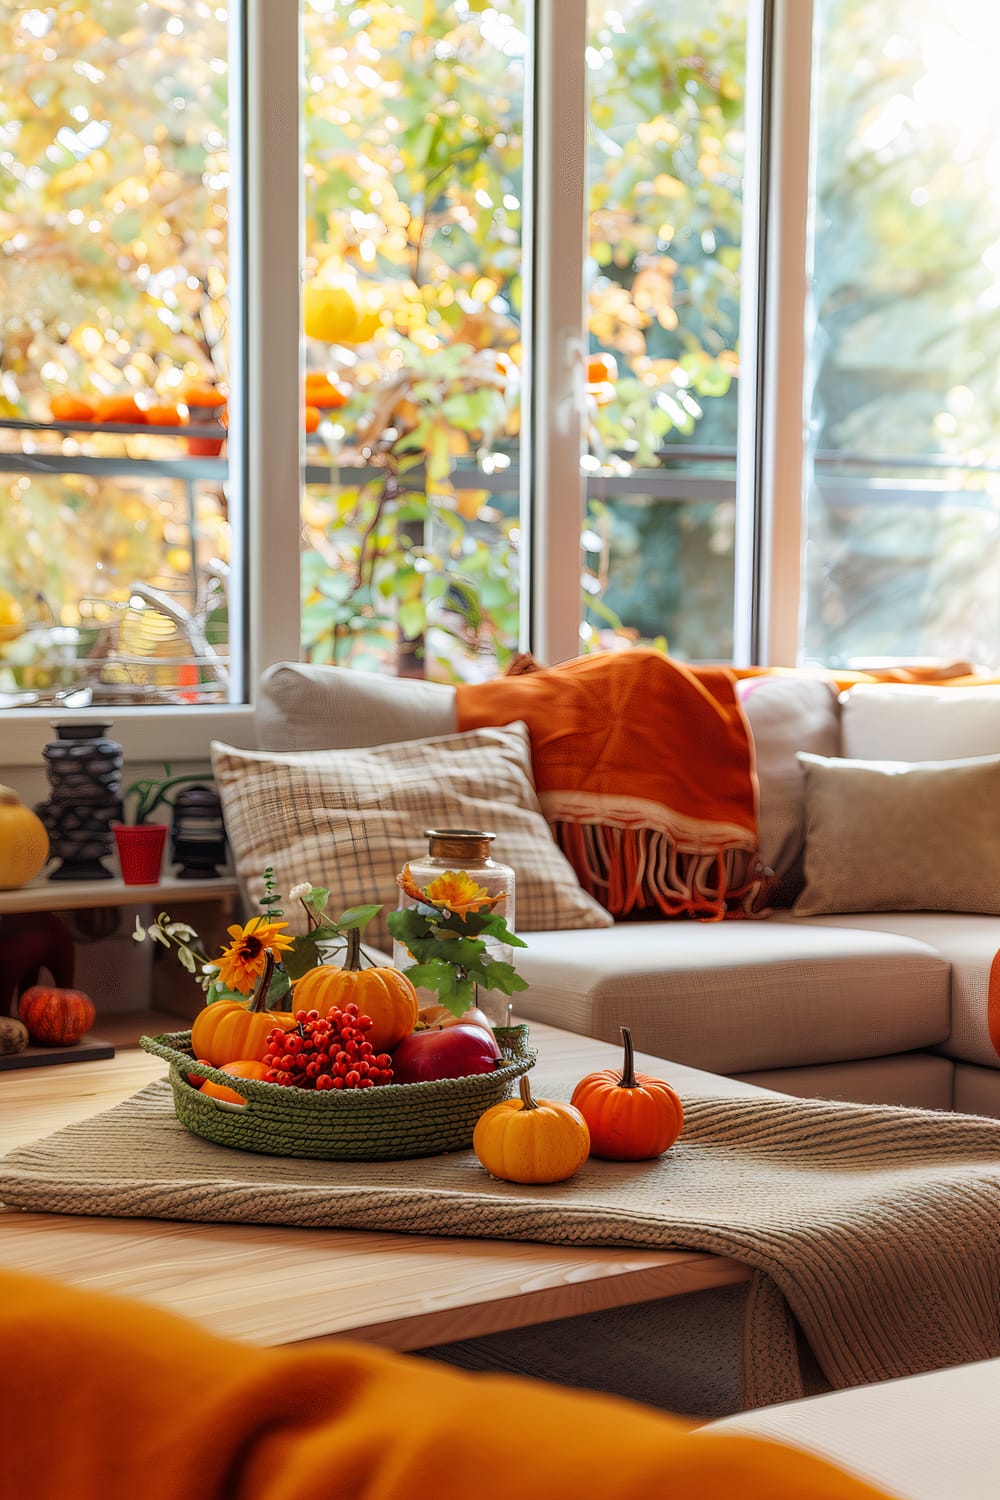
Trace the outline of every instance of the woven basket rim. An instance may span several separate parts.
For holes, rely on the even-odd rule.
[[[433,1094],[446,1102],[449,1096],[458,1099],[474,1085],[482,1086],[486,1080],[513,1081],[529,1071],[537,1059],[537,1050],[526,1047],[522,1055],[504,1054],[504,1060],[490,1073],[476,1073],[454,1078],[404,1084],[393,1084],[367,1089],[317,1091],[290,1087],[226,1073],[216,1066],[198,1061],[190,1050],[191,1030],[139,1036],[139,1044],[142,1049],[165,1060],[181,1074],[194,1074],[231,1089],[249,1099],[274,1100],[280,1095],[284,1104],[309,1110],[328,1109],[332,1106],[365,1109],[388,1107],[390,1100],[396,1108],[407,1099],[429,1099]],[[513,1028],[527,1036],[527,1026]]]

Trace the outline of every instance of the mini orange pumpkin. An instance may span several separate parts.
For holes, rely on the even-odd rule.
[[[571,1104],[550,1100],[533,1098],[527,1076],[519,1079],[519,1099],[503,1101],[485,1111],[476,1124],[473,1136],[473,1148],[478,1159],[492,1176],[505,1181],[535,1184],[560,1182],[573,1175],[588,1157],[590,1145],[589,1130],[583,1114]]]
[[[141,410],[133,397],[129,395],[104,396],[97,401],[94,413],[94,422],[132,425],[145,423],[146,419],[145,413]]]
[[[288,1032],[296,1026],[294,1014],[265,1009],[265,999],[273,970],[273,961],[269,957],[268,965],[249,1003],[219,1000],[205,1006],[196,1016],[192,1026],[191,1047],[196,1057],[217,1066],[254,1058],[262,1060],[267,1050],[267,1036],[276,1026]]]
[[[358,1007],[359,1013],[370,1017],[374,1024],[366,1036],[376,1053],[389,1051],[414,1030],[419,1014],[419,1001],[416,990],[404,972],[388,966],[360,967],[360,933],[355,927],[347,931],[347,950],[344,966],[323,965],[308,971],[293,986],[294,1005],[300,1010],[315,1010],[324,1017],[335,1007],[342,1008],[353,1001]]]
[[[32,1042],[45,1046],[74,1045],[93,1027],[96,1016],[94,1003],[89,996],[75,989],[36,985],[25,990],[18,1003],[18,1015],[27,1028]]]
[[[91,423],[94,419],[94,405],[84,397],[67,392],[54,394],[50,400],[50,409],[54,421],[80,421]]]
[[[642,1160],[658,1156],[674,1144],[681,1132],[684,1117],[681,1100],[671,1085],[665,1081],[634,1072],[634,1048],[629,1028],[622,1026],[621,1031],[625,1050],[623,1068],[620,1076],[611,1068],[587,1075],[576,1085],[571,1100],[587,1121],[591,1136],[591,1155],[612,1160]]]
[[[239,1059],[221,1066],[220,1071],[242,1079],[266,1080],[269,1069],[263,1062],[250,1059]],[[245,1106],[247,1102],[246,1096],[206,1078],[201,1084],[200,1091],[202,1095]]]

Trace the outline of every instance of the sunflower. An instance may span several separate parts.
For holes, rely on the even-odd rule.
[[[283,934],[283,930],[288,924],[258,916],[243,925],[235,924],[227,929],[232,942],[223,950],[219,959],[211,962],[210,967],[218,969],[218,980],[225,988],[244,994],[249,994],[267,966],[268,950],[276,959],[294,947],[293,940]]]
[[[491,908],[505,899],[506,892],[500,892],[492,896],[465,871],[445,871],[423,888],[417,886],[408,864],[397,879],[402,891],[412,899],[459,916]]]

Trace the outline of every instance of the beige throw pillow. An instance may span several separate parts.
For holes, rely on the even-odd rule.
[[[805,887],[792,909],[796,915],[865,911],[930,910],[1000,915],[1000,756],[936,762],[863,761],[825,758],[800,752],[806,790]]]
[[[519,724],[372,747],[290,753],[245,750],[214,742],[212,764],[236,871],[248,899],[255,905],[263,893],[263,870],[271,865],[282,897],[298,882],[307,881],[330,889],[332,914],[359,904],[384,902],[385,911],[366,929],[366,941],[376,948],[392,950],[384,914],[397,906],[396,875],[406,861],[426,853],[425,829],[437,827],[480,828],[495,832],[494,857],[516,870],[516,928],[521,931],[611,926],[613,918],[581,888],[570,865],[553,840],[535,792],[527,727]],[[304,915],[296,904],[285,904],[292,931],[304,931]]]

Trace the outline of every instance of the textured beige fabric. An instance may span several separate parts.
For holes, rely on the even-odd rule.
[[[752,735],[759,791],[758,818],[760,861],[774,872],[778,882],[770,897],[775,904],[789,905],[802,885],[802,855],[805,838],[805,793],[803,773],[795,754],[800,750],[830,757],[840,753],[839,701],[834,686],[818,678],[791,676],[757,676],[740,680],[736,685]]]
[[[947,962],[922,942],[876,931],[852,931],[771,919],[761,922],[619,924],[605,932],[537,932],[517,960],[530,988],[516,998],[519,1015],[614,1042],[623,1023],[631,1028],[637,1047],[716,1073],[739,1073],[865,1058],[923,1048],[946,1039],[949,1027]]]
[[[454,689],[450,686],[342,668],[286,662],[273,665],[262,675],[259,686],[256,717],[257,741],[261,749],[285,751],[359,747],[452,733],[456,730]]]
[[[807,816],[805,887],[792,908],[797,915],[809,916],[833,912],[923,910],[1000,914],[1000,756],[933,762],[869,762],[819,757],[799,752],[805,776]]]
[[[284,896],[297,882],[308,881],[331,890],[330,910],[335,914],[355,905],[382,902],[389,911],[397,905],[396,875],[407,860],[426,852],[425,829],[436,827],[484,828],[498,835],[493,848],[497,860],[514,868],[516,875],[516,926],[522,930],[611,925],[611,916],[580,888],[573,870],[554,842],[539,807],[531,772],[530,745],[525,725],[521,724],[366,748],[289,753],[248,751],[213,742],[212,765],[237,874],[253,910],[263,893],[263,870],[273,866],[278,891]],[[388,950],[392,947],[383,912],[365,931],[373,946]],[[305,921],[294,904],[286,910],[293,931]]]
[[[188,1133],[175,1117],[169,1086],[160,1080],[110,1111],[8,1155],[0,1166],[0,1196],[6,1204],[35,1211],[384,1230],[550,1243],[689,1248],[731,1256],[755,1268],[746,1307],[743,1404],[757,1406],[803,1393],[793,1314],[825,1378],[838,1388],[1000,1355],[997,1291],[1000,1284],[1000,1124],[970,1117],[782,1098],[684,1097],[685,1125],[678,1143],[659,1160],[629,1164],[588,1159],[572,1179],[557,1185],[525,1186],[492,1180],[469,1150],[406,1162],[324,1163],[227,1151]],[[577,1077],[539,1069],[538,1097],[567,1098]]]
[[[842,697],[840,755],[852,759],[919,761],[957,759],[1000,754],[1000,685],[961,687],[908,684],[858,684]]]
[[[997,1438],[996,1413],[1000,1405],[1000,1360],[993,1359],[775,1406],[713,1422],[695,1433],[729,1431],[785,1442],[819,1455],[906,1500],[995,1500],[1000,1489],[1000,1442]]]

